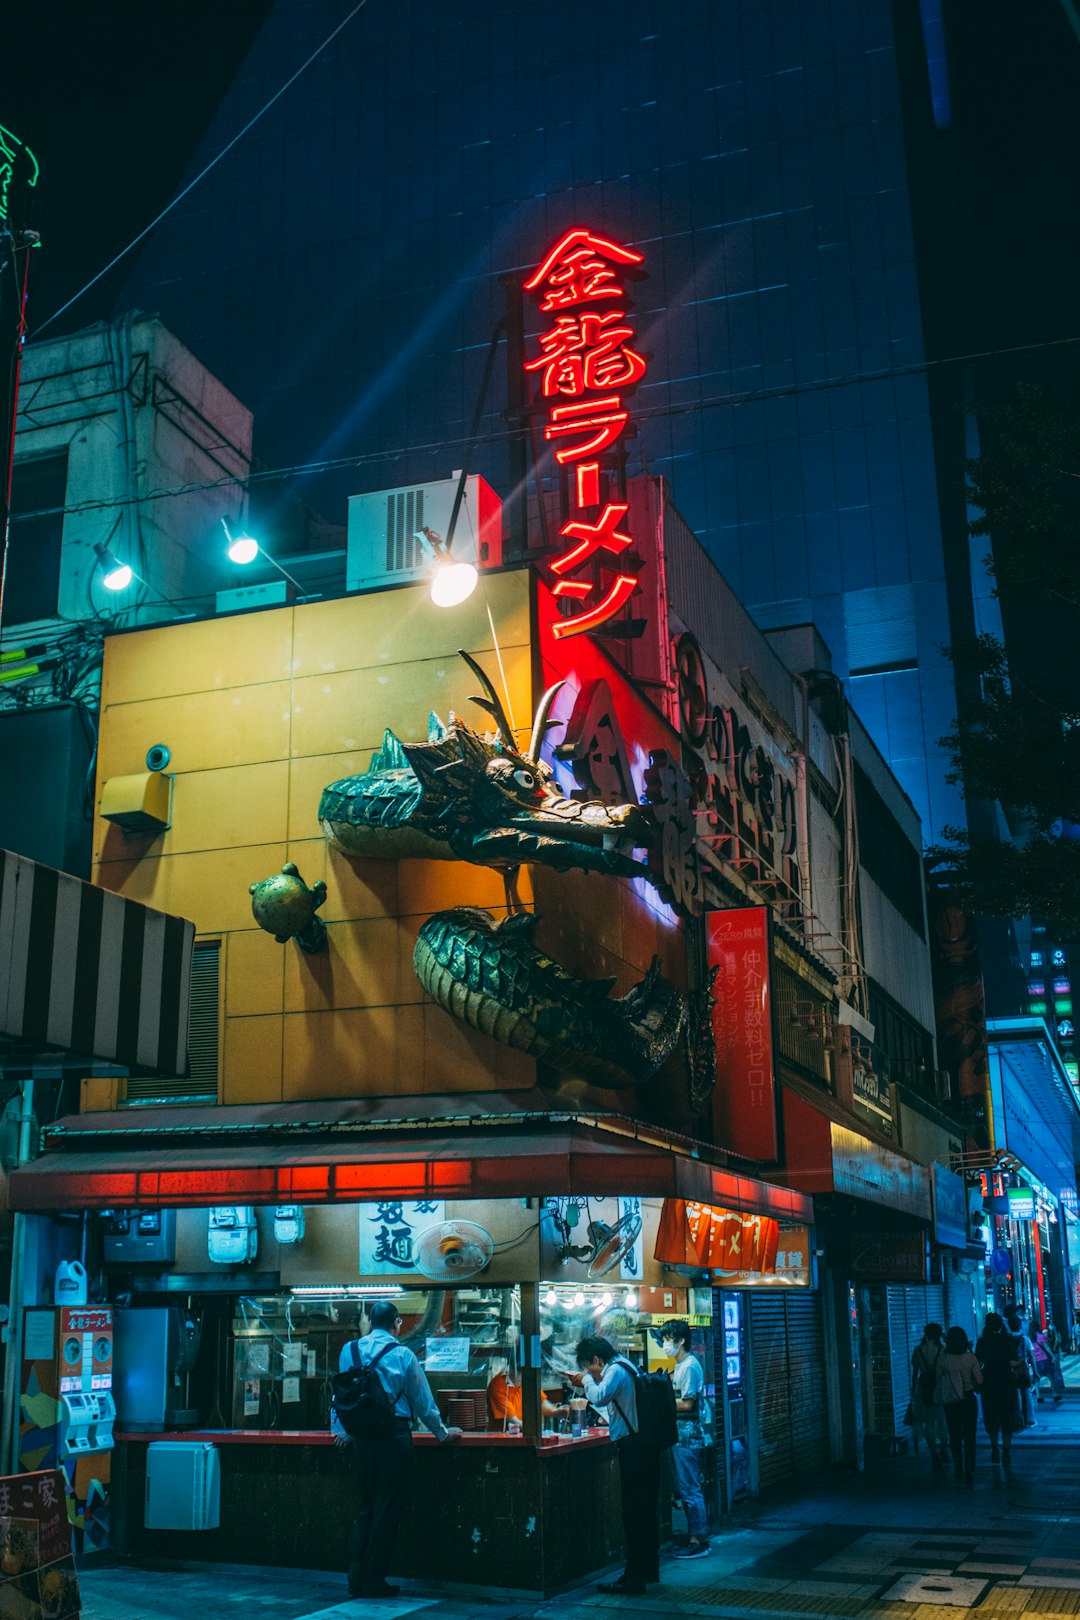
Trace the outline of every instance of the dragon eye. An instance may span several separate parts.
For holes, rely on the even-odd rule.
[[[514,770],[513,775],[515,782],[521,787],[525,789],[530,789],[534,788],[536,784],[536,780],[534,776],[530,771],[523,769]]]

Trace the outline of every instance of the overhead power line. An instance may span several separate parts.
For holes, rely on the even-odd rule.
[[[495,445],[509,441],[513,429],[503,428],[473,437],[468,435],[278,467],[155,489],[139,495],[87,500],[67,505],[12,514],[12,523],[48,516],[116,509],[130,505],[232,487],[249,487],[261,483],[403,460],[406,456],[458,452],[482,445]],[[712,409],[738,407],[923,374],[948,366],[1079,345],[1080,336],[983,350],[915,362],[908,365],[752,391],[713,396],[677,405],[635,405],[634,418],[639,422],[669,419]]]
[[[278,90],[179,193],[159,212],[157,216],[80,289],[36,329],[36,335],[46,330],[143,241],[168,215],[223,159],[249,132],[317,59],[366,4],[366,0],[358,0],[357,4]]]

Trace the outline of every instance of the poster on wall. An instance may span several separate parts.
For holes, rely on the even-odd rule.
[[[445,1220],[445,1203],[437,1200],[389,1200],[375,1203],[358,1205],[359,1227],[359,1275],[389,1275],[416,1270],[416,1244],[423,1232]]]
[[[718,1145],[751,1159],[766,1162],[777,1160],[779,1151],[776,1089],[774,1075],[769,911],[764,907],[745,907],[711,912],[705,917],[708,966],[718,968],[712,1020],[716,1047],[716,1079],[714,1095],[715,1139]]]
[[[63,1477],[58,1470],[46,1470],[0,1480],[0,1615],[36,1620],[74,1620],[80,1609],[80,1594],[71,1551],[71,1535]]]

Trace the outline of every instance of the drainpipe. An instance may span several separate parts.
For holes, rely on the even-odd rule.
[[[5,1355],[2,1426],[0,1433],[0,1466],[9,1476],[19,1472],[18,1444],[19,1424],[19,1389],[23,1339],[23,1306],[26,1234],[26,1216],[18,1211],[14,1217],[10,1285],[7,1320],[4,1326]],[[33,1119],[33,1081],[27,1079],[20,1082],[20,1108],[17,1164],[30,1160]]]
[[[809,718],[809,696],[808,683],[804,676],[797,674],[793,677],[801,693],[801,729],[800,746],[794,757],[796,772],[797,861],[799,877],[800,896],[805,928],[809,926],[813,913],[813,903],[810,852],[810,829],[808,785]]]

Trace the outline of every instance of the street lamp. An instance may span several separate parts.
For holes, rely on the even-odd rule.
[[[96,566],[102,576],[102,583],[106,589],[115,592],[126,590],[136,576],[130,566],[121,562],[102,544],[95,544],[94,549],[98,559]]]
[[[251,536],[244,534],[233,535],[226,519],[222,516],[221,521],[227,542],[227,555],[233,563],[245,566],[255,561],[260,555],[268,562],[301,594],[302,589],[298,581]]]
[[[434,557],[429,588],[431,601],[439,607],[451,607],[459,605],[469,598],[475,589],[479,578],[478,571],[471,563],[454,560],[449,548],[437,531],[425,526],[414,533],[414,540],[430,547]]]

